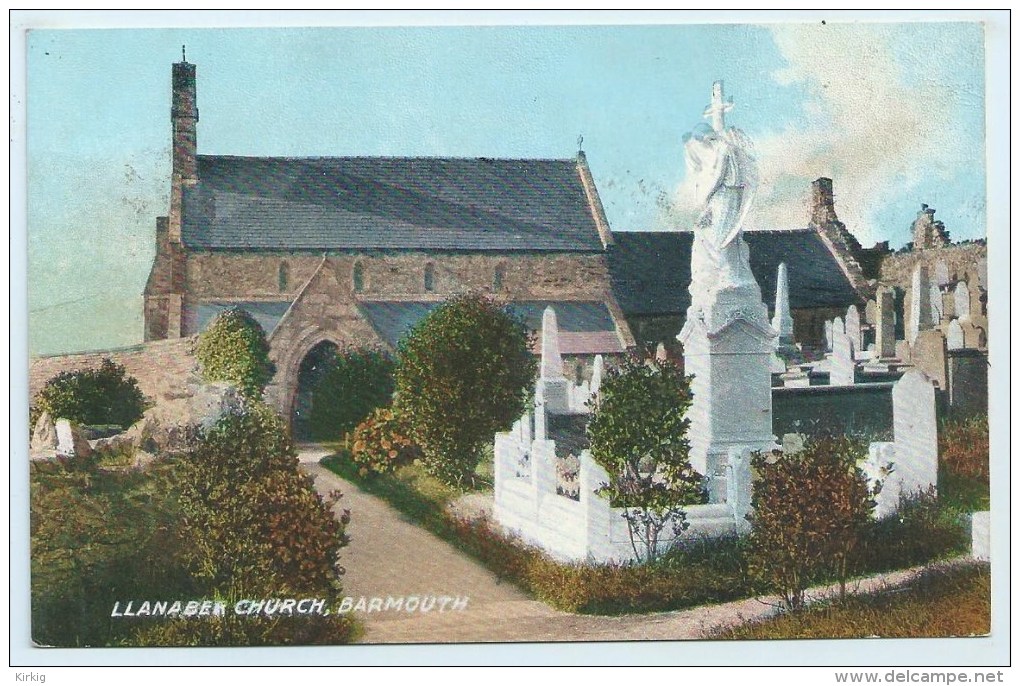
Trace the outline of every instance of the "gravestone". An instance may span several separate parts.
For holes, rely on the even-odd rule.
[[[854,356],[855,350],[852,339],[848,334],[836,331],[833,336],[833,353],[830,359],[830,385],[837,386],[853,385],[855,381],[855,363]]]
[[[845,325],[843,319],[838,316],[834,318],[832,323],[833,327],[833,333],[839,332],[840,333],[846,333]]]
[[[986,333],[982,328],[971,322],[961,322],[961,328],[963,335],[964,347],[970,349],[983,349],[987,348]]]
[[[908,495],[920,491],[926,491],[937,484],[938,468],[938,446],[935,389],[931,378],[919,370],[913,369],[908,371],[894,384],[892,393],[893,405],[893,428],[895,447],[895,467],[900,493]]]
[[[940,287],[948,286],[950,283],[949,269],[947,264],[943,259],[936,262],[934,270],[934,284]]]
[[[540,377],[535,399],[542,405],[544,412],[562,414],[569,411],[569,383],[564,375],[559,343],[557,317],[554,309],[550,306],[544,310],[542,324]]]
[[[63,456],[85,458],[92,454],[92,449],[80,428],[66,419],[56,419],[55,428],[57,441],[56,454]]]
[[[855,352],[863,349],[863,338],[859,311],[856,306],[852,304],[847,311],[845,325],[845,332],[850,338],[853,344]]]
[[[881,288],[877,294],[876,340],[876,348],[880,358],[889,358],[896,355],[895,319],[895,309],[894,294],[890,289]]]
[[[966,347],[963,329],[958,319],[954,319],[949,324],[946,331],[946,344],[947,350],[958,350]]]
[[[598,354],[594,357],[593,368],[589,389],[591,394],[595,395],[599,393],[604,372],[604,360],[602,354]]]
[[[906,340],[913,344],[919,332],[931,328],[931,300],[927,269],[924,264],[918,263],[913,272],[909,308],[906,325]]]
[[[990,511],[973,512],[971,519],[971,557],[977,560],[986,561],[990,561]]]
[[[961,281],[956,284],[954,291],[954,306],[956,317],[963,322],[970,321],[971,317],[971,293],[968,285],[965,281]]]
[[[833,322],[827,319],[824,323],[824,327],[826,343],[826,351],[831,352],[833,347]]]
[[[938,384],[939,388],[944,390],[948,389],[948,378],[946,344],[945,336],[939,331],[935,330],[921,331],[911,349],[911,363]]]
[[[899,481],[899,476],[895,468],[895,444],[891,442],[872,442],[869,446],[869,454],[864,466],[864,471],[872,488],[876,483],[881,483],[881,488],[876,499],[876,507],[871,514],[876,519],[883,519],[898,512],[900,490]]]
[[[864,321],[869,324],[874,325],[878,324],[879,313],[877,299],[871,299],[865,304],[864,315]]]
[[[659,363],[667,361],[668,357],[664,343],[661,342],[657,344],[654,357],[655,362]]]
[[[35,425],[30,442],[30,449],[33,451],[40,451],[55,450],[58,444],[56,430],[54,423],[49,412],[43,411],[39,417]]]
[[[943,296],[942,291],[937,284],[933,283],[929,285],[930,311],[930,322],[932,327],[936,327],[940,325],[942,321],[945,309],[943,305]]]
[[[775,298],[774,315],[771,323],[773,328],[779,335],[779,346],[792,346],[794,342],[794,323],[790,309],[787,265],[784,261],[778,266],[777,277],[777,284]]]

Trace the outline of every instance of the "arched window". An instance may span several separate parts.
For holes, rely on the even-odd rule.
[[[506,275],[506,265],[501,263],[495,267],[493,279],[493,291],[497,292],[503,289]]]
[[[424,290],[427,292],[433,292],[435,289],[435,267],[433,263],[430,262],[425,264],[424,275]]]
[[[359,293],[364,290],[364,269],[363,264],[359,261],[354,264],[352,272],[352,284],[354,292]]]
[[[282,293],[288,289],[289,281],[289,266],[284,260],[279,264],[278,271],[278,288]]]

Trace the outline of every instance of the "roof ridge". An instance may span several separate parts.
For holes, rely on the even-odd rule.
[[[340,155],[332,156],[314,155],[310,156],[246,155],[220,154],[198,154],[198,159],[263,160],[304,161],[353,160],[433,160],[456,161],[494,161],[517,162],[555,162],[573,164],[577,164],[577,159],[569,157],[562,158],[552,157],[509,157],[414,155],[410,156],[390,155]]]

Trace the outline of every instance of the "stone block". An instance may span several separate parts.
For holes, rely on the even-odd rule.
[[[948,388],[947,379],[947,361],[945,336],[937,330],[927,330],[919,332],[911,351],[911,363],[930,377],[938,384],[939,388],[944,390]]]
[[[924,491],[937,484],[938,460],[937,426],[934,383],[931,378],[917,368],[908,371],[894,385],[892,394],[893,402],[893,427],[895,447],[895,468],[901,493],[908,494]]]
[[[971,519],[971,555],[975,560],[990,561],[990,511],[973,512]]]

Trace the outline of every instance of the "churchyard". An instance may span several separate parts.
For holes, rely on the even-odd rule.
[[[689,304],[674,354],[663,345],[579,356],[574,346],[598,338],[589,331],[561,331],[562,303],[546,304],[536,326],[487,293],[463,293],[430,305],[393,347],[339,347],[318,331],[294,330],[296,355],[280,366],[260,321],[240,307],[220,311],[200,334],[113,352],[33,361],[32,465],[34,614],[39,642],[64,645],[257,645],[349,642],[362,636],[364,615],[212,617],[205,621],[111,623],[106,608],[127,592],[140,597],[209,597],[232,607],[253,597],[313,597],[342,608],[345,554],[356,555],[360,538],[346,535],[359,513],[316,490],[307,465],[299,466],[293,438],[296,414],[332,454],[320,462],[348,487],[386,502],[386,516],[402,518],[533,598],[566,612],[596,615],[661,613],[762,596],[777,597],[795,623],[733,637],[801,635],[815,585],[836,584],[838,611],[861,614],[846,587],[860,577],[966,556],[973,571],[947,574],[978,607],[977,633],[987,630],[989,545],[986,268],[983,262],[951,266],[934,251],[915,254],[908,290],[876,284],[860,301],[824,324],[824,347],[799,339],[790,305],[790,274],[798,265],[778,264],[771,313],[753,272],[742,221],[753,198],[755,163],[744,134],[725,122],[732,105],[717,82],[705,115],[712,126],[694,131],[684,145],[703,211],[694,231]],[[948,602],[938,580],[913,585],[912,602],[939,608]],[[305,285],[329,279],[325,256]],[[328,310],[328,301],[315,294],[301,305]],[[131,584],[119,585],[124,569],[135,571]],[[843,635],[832,625],[822,635]]]

